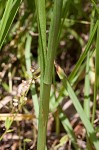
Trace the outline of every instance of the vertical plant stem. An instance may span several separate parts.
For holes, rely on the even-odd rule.
[[[86,65],[86,72],[85,81],[85,85],[84,100],[84,110],[86,114],[90,121],[90,79],[89,75],[90,71],[90,53],[88,50]],[[94,21],[95,10],[93,9],[92,11],[91,18],[90,33],[91,33],[93,29]],[[87,149],[90,150],[91,150],[91,145],[90,141],[88,137],[88,134],[86,134],[86,140],[87,142],[86,146],[87,144]]]
[[[62,1],[63,0],[55,0],[54,5],[53,15],[51,21],[50,29],[49,33],[48,46],[47,56],[45,60],[45,69],[42,69],[45,70],[45,73],[43,78],[42,76],[43,80],[41,81],[40,98],[40,103],[39,118],[38,135],[38,137],[37,150],[45,150],[46,137],[47,125],[48,115],[49,109],[49,105],[50,91],[52,80],[52,76],[53,70],[54,60],[56,52],[57,39],[59,31],[60,24],[61,20]],[[40,71],[42,72],[42,70]]]
[[[58,0],[58,2],[55,0],[54,5],[53,17],[51,21],[50,31],[49,31],[48,46],[47,58],[46,63],[45,70],[44,83],[49,84],[51,84],[52,79],[52,75],[54,60],[56,53],[57,42],[58,40],[59,31],[61,23],[61,18],[62,4],[62,0]]]
[[[86,70],[85,83],[85,87],[84,98],[85,96],[84,101],[84,110],[89,119],[90,119],[90,81],[89,77],[90,65],[89,66],[90,60],[90,53],[88,50],[86,65]],[[95,10],[94,9],[92,10],[91,19],[90,33],[90,35],[93,29],[94,22],[94,18]]]

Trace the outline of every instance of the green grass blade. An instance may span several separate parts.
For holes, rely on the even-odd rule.
[[[63,86],[62,89],[59,91],[59,95],[56,102],[53,103],[51,107],[51,111],[54,112],[54,111],[62,101],[65,89],[64,88]],[[79,71],[75,77],[71,80],[72,84],[73,85],[78,82],[77,81],[77,80],[85,68],[86,64],[86,60],[81,66]],[[92,50],[89,55],[89,60],[91,58],[95,50]],[[68,92],[67,95],[65,96],[68,96]],[[88,109],[89,109],[89,108],[88,107]]]
[[[91,32],[89,40],[86,46],[85,50],[77,62],[75,67],[74,68],[72,72],[69,76],[68,79],[71,81],[73,79],[77,72],[80,67],[80,66],[84,60],[87,55],[88,52],[92,43],[94,36],[95,36],[98,25],[98,21],[97,21],[94,27],[92,32]]]
[[[10,15],[11,10],[13,2],[13,0],[8,0],[6,6],[2,19],[0,23],[0,42],[1,44],[1,40],[6,26],[8,19]]]
[[[1,18],[3,13],[6,3],[7,0],[3,1],[0,1],[0,20]]]
[[[97,31],[97,35],[96,48],[96,56],[95,69],[95,78],[94,91],[94,99],[93,106],[92,119],[92,123],[94,123],[95,116],[96,108],[96,100],[97,94],[99,87],[99,60],[98,62],[99,56],[99,19],[98,22],[98,26]]]
[[[30,70],[31,66],[31,50],[30,52],[31,48],[32,37],[28,34],[27,36],[25,50],[25,58],[27,71],[31,78],[32,76],[32,74]],[[34,107],[34,111],[37,118],[38,118],[39,110],[38,100],[35,88],[35,84],[32,84],[31,89],[32,99]]]
[[[86,65],[86,69],[85,82],[84,96],[84,110],[88,118],[90,119],[90,85],[89,72],[89,53],[88,51]]]
[[[5,11],[2,18],[0,25],[0,50],[6,37],[9,30],[14,19],[19,7],[22,0],[15,0],[13,3],[13,0],[8,0],[7,4],[6,5]]]
[[[26,38],[26,42],[25,51],[25,58],[27,71],[30,76],[32,76],[32,74],[30,70],[31,66],[31,50],[30,52],[31,48],[32,37],[28,34]]]
[[[93,5],[95,8],[98,14],[99,14],[99,8],[97,8],[97,6],[94,0],[91,0],[93,4]]]
[[[87,131],[88,135],[89,138],[94,145],[96,149],[97,150],[99,149],[99,142],[95,134],[95,132],[93,128],[91,123],[90,122],[83,109],[76,95],[75,94],[75,93],[70,84],[64,72],[60,67],[56,65],[57,72],[60,79],[61,79],[64,86],[68,92],[69,95],[71,99],[73,104],[79,115]]]
[[[57,45],[57,47],[60,40],[60,37],[61,33],[64,23],[65,19],[68,15],[69,10],[70,6],[71,0],[65,0],[63,1],[62,14],[62,19],[59,32],[58,36]]]
[[[71,139],[72,144],[73,143],[75,150],[79,150],[81,148],[78,147],[76,138],[72,127],[68,119],[64,113],[62,111],[60,107],[59,109],[59,117],[64,128],[68,134],[70,139]]]
[[[84,98],[84,108],[85,112],[89,119],[90,119],[90,79],[89,75],[90,69],[90,53],[89,51],[87,55],[86,68],[85,83]],[[91,33],[93,29],[94,25],[94,20],[95,10],[93,9],[91,14],[91,18],[90,33]]]
[[[46,66],[44,81],[46,84],[51,84],[52,80],[52,72],[53,68],[54,60],[56,54],[56,50],[58,38],[59,31],[61,23],[61,18],[62,4],[62,0],[61,1],[59,0],[59,2],[56,2],[56,0],[55,1],[55,5],[53,13],[53,18],[52,18],[49,32],[48,45],[47,60],[46,64],[45,68]],[[61,6],[58,6],[59,5]]]
[[[45,67],[46,53],[46,17],[45,4],[45,0],[35,0],[36,7],[37,11],[37,16],[39,35],[39,45],[40,57],[40,61],[41,75],[41,79],[43,75],[44,77]]]

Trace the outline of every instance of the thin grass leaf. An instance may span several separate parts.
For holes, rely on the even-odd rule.
[[[50,109],[51,107],[51,112],[55,112],[54,111],[58,106],[61,102],[62,102],[64,93],[65,93],[66,96],[68,96],[68,92],[66,95],[66,92],[63,86],[62,88],[59,92],[59,97],[58,95],[57,101],[53,101],[50,103],[53,103],[49,105],[51,105]],[[77,85],[77,80],[85,68],[86,64],[86,60],[81,66],[79,71],[75,77],[71,80],[72,85],[74,85],[76,83]],[[90,53],[89,56],[89,60],[91,58],[95,50],[94,48]],[[75,87],[76,87],[76,86],[75,85]],[[88,108],[89,108],[89,107],[88,106]]]
[[[68,92],[69,95],[71,99],[73,104],[79,115],[87,131],[88,135],[89,138],[94,145],[96,149],[97,150],[98,150],[99,146],[99,142],[95,134],[95,132],[90,122],[83,109],[76,95],[75,94],[75,93],[70,84],[64,72],[60,67],[56,65],[56,67],[57,73],[60,79],[61,79],[64,86]]]
[[[7,0],[3,1],[0,1],[0,20],[1,18],[3,13],[6,3]]]
[[[7,35],[13,21],[17,12],[19,7],[22,0],[15,0],[13,3],[13,0],[8,0],[7,4],[8,2],[8,5],[6,5],[5,11],[0,24],[0,48],[1,50],[4,41]]]
[[[32,72],[30,71],[31,65],[31,50],[30,52],[31,48],[32,37],[28,34],[27,33],[26,41],[25,52],[25,56],[26,66],[28,74],[32,77]]]
[[[31,50],[30,52],[31,48],[32,37],[28,34],[27,36],[25,50],[25,55],[26,65],[27,71],[30,77],[32,77],[32,74],[30,70],[31,66]],[[37,118],[38,118],[39,110],[38,100],[37,95],[35,88],[35,84],[32,84],[31,87],[32,101],[33,101],[34,109],[36,117]],[[37,123],[38,125],[38,120]]]
[[[86,69],[85,82],[84,96],[84,110],[88,118],[90,119],[90,85],[89,72],[89,53],[88,51],[86,65]]]
[[[11,10],[13,2],[13,0],[8,0],[6,6],[2,19],[0,23],[0,42],[1,44],[1,40],[6,26],[8,19],[10,15]]]
[[[68,15],[69,10],[71,2],[71,0],[65,0],[63,1],[62,14],[62,19],[59,32],[58,36],[57,45],[57,47],[60,40],[60,37],[61,33],[64,23],[65,20]]]
[[[96,55],[95,68],[95,78],[94,91],[94,99],[93,106],[92,119],[92,124],[94,123],[96,108],[96,100],[97,94],[99,87],[99,60],[98,62],[99,56],[99,19],[98,21],[98,26],[97,31],[97,35],[96,48]]]
[[[59,117],[64,128],[68,134],[69,137],[74,146],[75,150],[79,150],[81,148],[78,147],[76,138],[72,127],[68,119],[64,113],[62,111],[60,107],[58,107],[59,109]]]
[[[90,69],[90,52],[88,52],[87,57],[86,66],[86,70],[85,83],[84,98],[84,110],[89,119],[90,119],[90,79],[89,75]],[[92,32],[94,25],[94,19],[95,11],[93,8],[91,15],[91,20],[90,33]]]
[[[99,8],[97,8],[97,6],[94,0],[91,0],[98,14],[99,14]]]
[[[53,19],[52,17],[49,33],[48,44],[48,48],[47,57],[46,64],[45,68],[46,66],[45,70],[44,83],[49,84],[51,84],[52,80],[52,73],[54,61],[56,53],[57,44],[59,31],[61,23],[61,18],[62,4],[62,0],[61,1],[59,0],[59,2],[56,2],[56,0],[55,1],[55,5],[53,13]],[[60,7],[58,6],[59,4],[60,6]]]
[[[77,72],[80,67],[80,66],[84,60],[87,55],[87,54],[89,50],[93,40],[97,30],[98,25],[98,21],[97,21],[94,27],[92,33],[91,31],[90,37],[86,46],[85,50],[77,62],[73,70],[69,76],[68,79],[71,81],[73,79]]]
[[[45,0],[35,0],[36,7],[37,11],[37,16],[39,35],[39,47],[40,57],[40,61],[41,75],[41,80],[43,76],[44,76],[45,68],[46,53],[46,19],[45,4]]]

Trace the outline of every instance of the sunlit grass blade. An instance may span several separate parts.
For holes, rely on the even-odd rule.
[[[9,30],[14,19],[19,7],[22,0],[15,0],[13,3],[13,0],[8,0],[6,6],[3,16],[0,23],[0,50],[2,46],[5,38],[6,37]]]
[[[57,65],[56,64],[56,68],[58,75],[62,82],[68,93],[70,98],[71,98],[73,104],[80,117],[80,118],[82,121],[87,131],[88,135],[89,138],[94,145],[96,149],[97,150],[98,150],[99,146],[99,142],[95,134],[95,132],[93,128],[91,123],[90,122],[83,109],[76,95],[69,82],[63,70]]]

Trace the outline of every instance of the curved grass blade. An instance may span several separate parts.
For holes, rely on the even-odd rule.
[[[84,60],[87,55],[87,54],[89,50],[93,40],[97,30],[98,25],[98,21],[97,21],[94,27],[92,33],[91,31],[90,37],[86,46],[85,50],[77,62],[75,67],[74,68],[72,72],[69,76],[68,78],[70,82],[72,79],[73,79],[77,72],[80,67],[80,66]]]
[[[71,98],[72,102],[80,117],[87,131],[88,135],[89,138],[94,145],[96,149],[97,150],[99,149],[99,142],[95,134],[95,132],[93,128],[91,123],[90,122],[83,109],[76,95],[69,82],[63,70],[57,65],[56,66],[57,73],[62,82],[68,93],[70,98]]]

